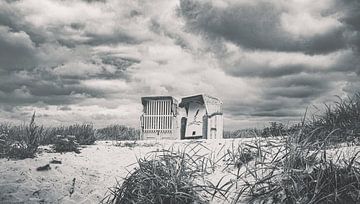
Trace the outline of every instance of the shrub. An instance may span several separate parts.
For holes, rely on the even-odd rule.
[[[133,128],[121,125],[111,125],[104,128],[98,129],[96,132],[96,138],[99,140],[138,140],[140,137],[140,130]]]
[[[46,129],[45,132],[44,136],[42,140],[42,144],[45,145],[49,144],[53,144],[55,143],[57,139],[57,135],[64,135],[62,136],[69,135],[74,135],[76,138],[77,142],[81,145],[89,145],[94,144],[96,140],[95,136],[95,132],[94,128],[92,124],[83,124],[81,125],[77,124],[76,124],[68,126],[52,127]]]
[[[69,133],[70,131],[71,135],[75,135],[77,142],[81,145],[89,145],[94,144],[96,140],[95,135],[95,130],[92,124],[85,124],[81,125],[75,124],[77,125],[73,125],[69,126]]]
[[[0,158],[6,157],[9,147],[10,146],[8,137],[9,133],[10,125],[8,124],[2,123],[4,124],[0,124]]]
[[[30,158],[34,157],[37,151],[38,147],[40,143],[40,139],[43,131],[43,127],[36,125],[35,120],[35,111],[28,126],[24,125],[16,126],[7,125],[5,124],[1,125],[0,142],[1,150],[1,156],[6,157],[19,159]]]
[[[48,128],[44,128],[43,138],[42,136],[41,141],[41,145],[47,145],[54,144],[57,139],[57,135],[60,135],[64,132],[61,129],[61,127],[46,127]]]
[[[259,136],[266,137],[271,137],[287,135],[288,132],[284,124],[276,122],[270,122],[270,126],[269,127],[265,127],[261,132],[261,135]]]
[[[224,131],[224,138],[248,138],[260,136],[261,137],[270,137],[283,136],[288,135],[298,130],[300,130],[299,129],[298,125],[294,125],[289,127],[285,126],[283,123],[277,122],[270,122],[270,126],[265,127],[262,129],[258,129],[254,128],[250,129],[243,129],[231,131]]]
[[[231,138],[247,138],[254,137],[259,134],[260,131],[257,129],[241,129],[237,130],[229,131],[224,131],[224,135],[223,137],[224,139]]]
[[[73,151],[77,153],[80,153],[79,148],[78,150],[79,145],[76,141],[76,137],[71,135],[63,136],[58,134],[56,142],[54,143],[53,147],[56,152],[71,152]]]

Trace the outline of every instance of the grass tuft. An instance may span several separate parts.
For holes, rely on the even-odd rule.
[[[304,140],[309,140],[313,142],[321,141],[325,141],[329,144],[345,143],[359,145],[360,133],[360,93],[346,99],[341,99],[339,96],[339,100],[330,105],[325,104],[325,110],[323,114],[319,115],[314,115],[308,123],[304,124],[302,128],[301,127],[302,135]]]
[[[72,135],[76,137],[76,141],[81,145],[91,145],[95,143],[96,139],[95,134],[95,130],[92,124],[73,124],[75,125],[66,126],[54,127],[50,127],[45,130],[45,133],[42,139],[42,144],[45,145],[50,144],[54,144],[59,141],[58,140],[58,135],[62,135],[64,137],[68,135]]]
[[[79,146],[79,145],[76,140],[76,137],[72,135],[62,136],[63,135],[58,135],[56,140],[53,146],[53,149],[57,152],[71,152],[80,153]]]
[[[40,140],[43,131],[43,127],[36,125],[35,120],[36,116],[34,112],[28,125],[13,126],[9,124],[2,124],[0,128],[0,157],[5,157],[17,159],[34,158],[40,144]]]
[[[118,141],[127,140],[138,140],[140,137],[140,130],[122,125],[109,125],[109,126],[99,129],[96,132],[96,138],[99,140],[114,140]]]
[[[138,167],[133,170],[124,180],[122,184],[117,183],[115,187],[110,189],[111,194],[105,197],[102,203],[170,203],[208,203],[208,200],[214,198],[222,190],[219,185],[214,185],[204,177],[212,172],[215,164],[210,161],[206,155],[198,154],[202,147],[202,144],[190,144],[183,149],[175,151],[173,148],[154,152],[146,157],[138,159]]]

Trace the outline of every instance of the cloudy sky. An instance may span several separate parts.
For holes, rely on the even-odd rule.
[[[346,96],[360,90],[360,2],[356,0],[223,0],[101,0],[0,0],[0,120],[19,122],[29,119],[31,112],[36,110],[39,122],[49,125],[92,122],[98,127],[116,123],[138,127],[141,110],[140,97],[147,95],[172,95],[178,97],[201,93],[206,93],[220,98],[224,101],[225,128],[230,129],[259,126],[271,121],[298,121],[306,108],[336,99],[333,95]]]

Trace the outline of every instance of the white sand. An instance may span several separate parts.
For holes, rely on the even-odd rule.
[[[121,178],[126,176],[135,166],[131,164],[136,163],[136,159],[146,155],[148,152],[170,147],[172,144],[176,148],[185,146],[190,141],[140,141],[138,146],[131,148],[114,146],[114,142],[106,142],[102,141],[95,144],[82,148],[80,155],[72,152],[62,154],[58,153],[49,153],[45,152],[38,154],[35,159],[14,160],[0,159],[0,203],[37,203],[41,202],[48,203],[99,203],[104,196],[108,189],[116,184],[116,179],[122,182]],[[211,150],[220,149],[225,143],[230,144],[233,140],[213,140],[211,141],[202,141]],[[37,167],[48,164],[53,159],[60,160],[63,164],[50,164],[52,170],[44,171],[36,171]],[[70,191],[74,178],[76,179],[74,192],[70,197]],[[155,146],[146,147],[142,144],[152,144]]]
[[[149,152],[168,148],[172,146],[176,149],[185,147],[190,141],[168,141],[142,141],[138,142],[139,145],[133,148],[114,146],[114,142],[108,142],[102,141],[92,145],[87,146],[82,149],[80,154],[72,153],[49,153],[45,152],[38,154],[35,159],[14,160],[0,159],[0,203],[99,203],[103,198],[108,189],[116,184],[116,179],[121,183],[124,176],[135,167],[136,159],[144,156]],[[201,143],[206,147],[201,150],[203,155],[211,152],[220,153],[216,156],[221,157],[227,148],[231,148],[231,144],[245,143],[253,139],[243,139],[229,140],[202,140]],[[36,171],[37,167],[48,164],[53,159],[60,160],[63,164],[50,164],[52,170],[44,171]],[[211,178],[212,182],[217,182],[226,172],[217,171]],[[70,196],[70,190],[72,186],[75,177],[75,184],[74,193]],[[149,144],[153,146],[145,147]],[[46,149],[50,147],[42,147]]]

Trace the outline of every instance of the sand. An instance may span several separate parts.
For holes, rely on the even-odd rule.
[[[0,203],[99,203],[105,196],[108,192],[109,188],[114,186],[117,181],[121,183],[123,178],[136,166],[137,159],[149,154],[149,152],[171,147],[178,148],[183,148],[190,143],[195,146],[194,141],[183,141],[164,140],[160,141],[139,141],[134,148],[116,146],[114,141],[99,141],[94,145],[90,145],[82,147],[80,155],[73,152],[65,153],[51,153],[46,151],[52,149],[47,146],[39,148],[43,151],[33,159],[15,160],[0,159]],[[224,140],[204,140],[198,141],[207,148],[202,148],[202,154],[207,154],[213,152],[217,153],[219,157],[233,144],[246,143],[253,139],[238,139],[234,140],[228,139]],[[47,171],[36,171],[37,167],[46,165],[53,159],[61,161],[61,164],[50,164],[51,169]],[[216,183],[226,172],[219,172],[210,178]]]
[[[166,140],[162,141],[141,141],[137,143],[139,145],[132,148],[115,146],[113,141],[99,141],[94,145],[83,146],[79,155],[73,152],[65,153],[51,153],[45,152],[51,147],[41,147],[42,153],[39,153],[34,159],[15,160],[0,159],[0,203],[98,203],[103,199],[109,188],[115,185],[117,181],[121,182],[124,177],[135,167],[136,160],[150,152],[164,148],[168,148],[173,145],[176,148],[186,145],[190,141],[181,141]],[[213,141],[202,141],[211,150],[219,149],[224,143],[230,144],[232,140],[211,140]],[[51,169],[47,171],[36,171],[37,167],[46,165],[53,159],[59,160],[63,164],[50,164]],[[74,193],[70,193],[72,187],[75,178]]]

